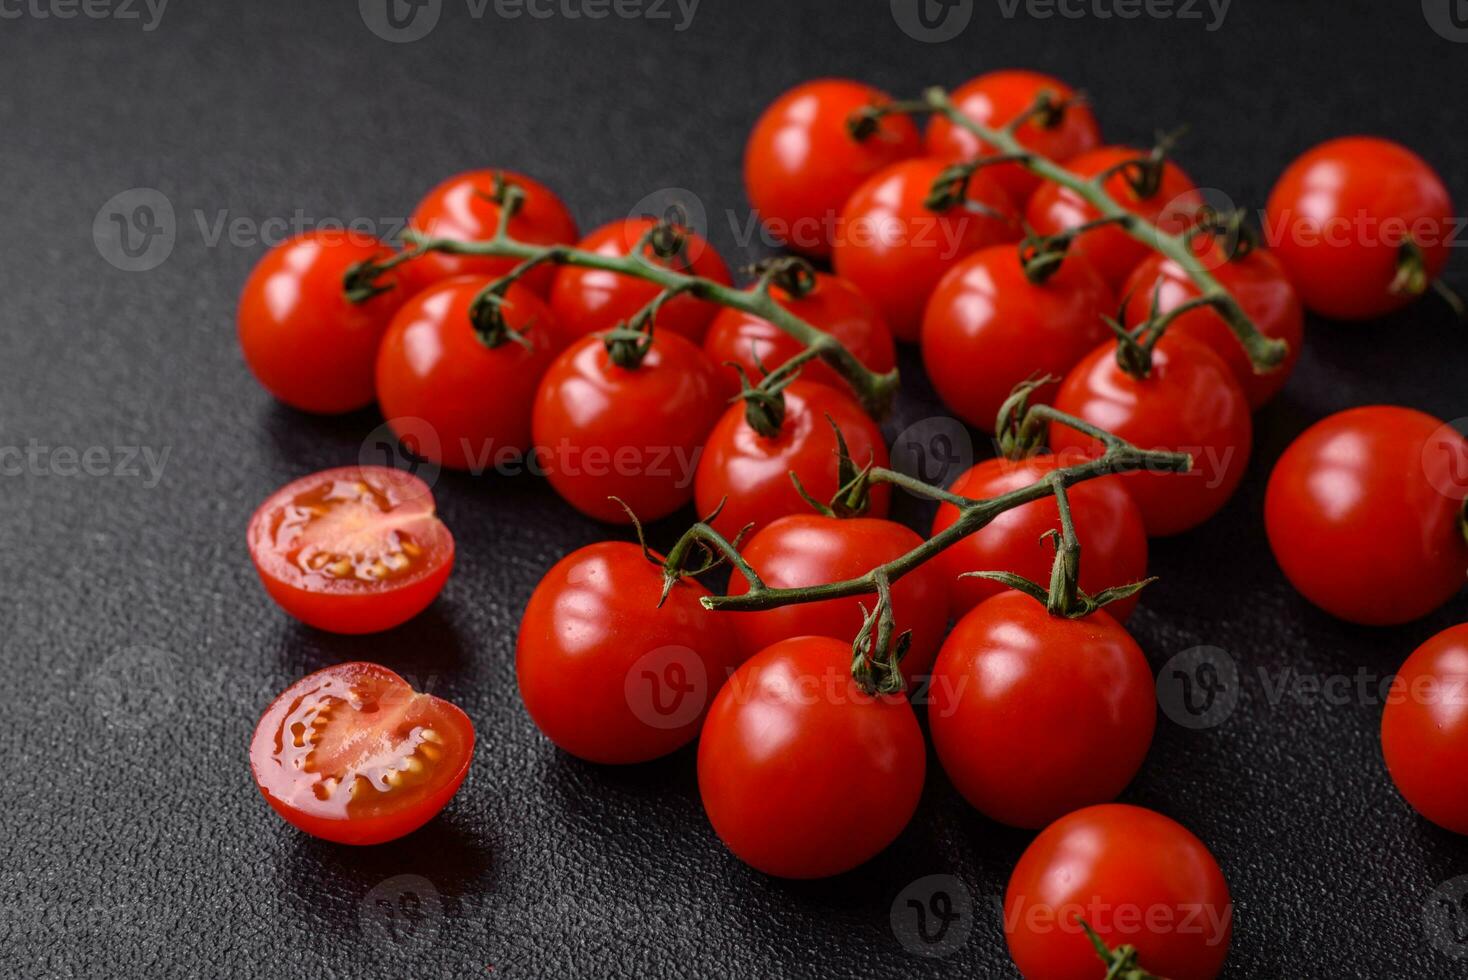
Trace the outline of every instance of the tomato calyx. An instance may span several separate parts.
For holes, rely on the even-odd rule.
[[[624,509],[631,522],[644,558],[662,570],[663,584],[658,604],[659,609],[666,600],[673,587],[686,578],[696,578],[729,561],[731,554],[737,557],[737,549],[744,536],[753,528],[752,524],[741,528],[732,541],[727,543],[727,552],[721,545],[722,539],[715,540],[698,532],[702,529],[716,536],[711,527],[724,508],[727,498],[721,500],[712,512],[698,522],[678,540],[665,558],[659,556],[648,547],[642,524],[631,507],[618,497],[609,497]]]
[[[1187,126],[1181,126],[1169,132],[1159,132],[1151,150],[1134,158],[1122,161],[1102,171],[1094,178],[1097,184],[1103,184],[1113,176],[1121,176],[1137,200],[1144,201],[1154,197],[1161,189],[1168,158],[1179,140],[1187,132]]]
[[[863,624],[852,643],[853,657],[851,669],[853,678],[863,691],[874,696],[901,694],[905,690],[906,684],[900,669],[901,662],[910,648],[912,639],[911,628],[896,634],[889,578],[886,573],[879,570],[875,576],[878,600],[869,614],[862,603]]]
[[[1079,923],[1107,968],[1103,980],[1162,980],[1142,968],[1137,961],[1138,955],[1136,948],[1128,944],[1113,948],[1107,946],[1104,942],[1085,920],[1079,919]]]
[[[800,299],[810,294],[816,287],[818,282],[815,269],[808,261],[797,256],[777,256],[762,260],[752,265],[748,271],[758,279],[757,290],[766,289],[770,286],[778,287],[793,299]]]
[[[827,413],[826,420],[833,430],[837,442],[838,468],[838,488],[829,503],[817,501],[806,490],[793,470],[788,474],[800,497],[816,511],[827,517],[840,518],[863,516],[870,509],[870,480],[875,460],[869,459],[859,469],[852,457],[843,433],[833,418]]]
[[[1430,288],[1448,305],[1459,319],[1468,319],[1468,305],[1460,295],[1440,279],[1434,279],[1427,267],[1426,256],[1421,246],[1409,236],[1399,248],[1395,275],[1388,287],[1390,293],[1414,298],[1422,295]]]
[[[1005,216],[984,205],[968,201],[967,194],[970,182],[974,174],[983,167],[1008,163],[1026,163],[1034,158],[1027,152],[988,155],[971,161],[954,163],[943,170],[935,180],[923,205],[931,211],[941,213],[957,206],[964,206],[973,211],[998,220],[1005,220]]]

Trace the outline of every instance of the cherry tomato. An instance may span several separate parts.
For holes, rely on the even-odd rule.
[[[873,133],[858,141],[846,126],[854,112],[893,101],[886,93],[867,85],[843,79],[822,79],[804,83],[783,94],[760,117],[749,136],[744,155],[744,176],[748,197],[764,225],[792,250],[822,258],[830,256],[835,223],[847,199],[871,174],[895,162],[917,155],[921,150],[917,129],[909,115],[883,116]]]
[[[404,836],[430,821],[455,794],[467,773],[475,742],[474,726],[461,709],[443,699],[414,691],[402,677],[374,663],[355,662],[336,665],[306,676],[282,692],[265,711],[255,729],[249,752],[253,777],[269,805],[290,824],[312,836],[339,843],[357,845],[378,844]]]
[[[1116,361],[1116,342],[1108,342],[1079,363],[1065,379],[1054,402],[1055,408],[1109,431],[1143,449],[1187,452],[1193,456],[1193,468],[1187,473],[1131,472],[1119,477],[1140,510],[1149,535],[1162,537],[1191,529],[1218,511],[1231,497],[1246,469],[1252,441],[1252,427],[1247,400],[1226,364],[1207,347],[1189,337],[1167,332],[1154,349],[1150,376],[1140,380],[1121,370]],[[1101,443],[1057,422],[1051,426],[1050,443],[1054,452],[1067,462],[1076,462],[1074,454],[1100,455]]]
[[[778,303],[797,317],[835,337],[850,353],[874,372],[886,374],[895,367],[895,351],[891,334],[877,309],[852,284],[837,276],[816,272],[814,289],[799,298],[792,298],[785,290],[773,286],[772,293]],[[726,306],[714,317],[704,341],[705,352],[720,368],[725,390],[731,397],[740,390],[740,378],[730,362],[741,365],[749,378],[756,381],[779,367],[804,349],[802,344],[770,322]],[[850,390],[838,373],[818,359],[803,365],[800,378]]]
[[[1193,224],[1203,200],[1192,181],[1181,168],[1169,160],[1164,163],[1159,188],[1145,199],[1139,198],[1123,173],[1115,173],[1104,182],[1104,189],[1122,207],[1170,233],[1181,233]],[[1113,224],[1080,233],[1071,245],[1072,252],[1084,255],[1114,288],[1120,288],[1136,266],[1150,254],[1149,248]],[[1026,216],[1029,225],[1041,235],[1053,235],[1099,218],[1099,213],[1072,190],[1055,183],[1045,183],[1029,199]],[[1145,151],[1113,146],[1089,151],[1066,162],[1067,169],[1084,178],[1092,178],[1117,165],[1145,155]]]
[[[536,586],[521,622],[516,651],[516,672],[521,695],[536,726],[562,750],[591,762],[617,764],[643,762],[671,753],[696,738],[712,696],[741,660],[726,623],[698,603],[709,591],[688,578],[674,585],[662,603],[662,570],[636,545],[624,542],[604,542],[584,547],[561,559]]]
[[[1392,290],[1403,248],[1410,242],[1420,251],[1426,282],[1438,278],[1445,265],[1457,226],[1447,189],[1433,168],[1408,148],[1386,139],[1359,136],[1335,139],[1314,147],[1289,165],[1271,192],[1266,208],[1266,237],[1308,309],[1324,316],[1348,321],[1384,315],[1412,302],[1412,292]]]
[[[550,295],[551,306],[567,336],[580,336],[610,330],[620,322],[627,323],[662,291],[658,285],[649,281],[601,269],[564,266],[557,271]],[[684,254],[666,259],[656,258],[650,245],[643,250],[648,259],[685,274],[699,276],[728,286],[732,282],[727,265],[710,244],[695,232],[685,231]],[[720,307],[687,294],[673,297],[659,309],[654,326],[663,333],[673,332],[698,343]],[[579,242],[577,248],[605,256],[626,257],[655,223],[651,218],[629,218],[602,226]]]
[[[911,707],[901,695],[873,696],[864,692],[852,678],[850,645],[827,637],[807,636],[779,641],[744,664],[719,691],[703,727],[698,756],[699,786],[704,808],[717,834],[739,859],[768,875],[804,879],[830,876],[857,867],[887,847],[909,823],[921,795],[926,765],[924,742]]]
[[[1184,334],[1207,345],[1226,362],[1245,394],[1251,408],[1257,409],[1271,399],[1285,383],[1298,359],[1303,339],[1303,310],[1298,296],[1275,257],[1259,247],[1229,261],[1216,241],[1198,248],[1215,278],[1233,295],[1242,309],[1264,336],[1285,341],[1289,348],[1285,359],[1275,370],[1256,373],[1243,347],[1216,311],[1205,306],[1180,314],[1167,328],[1170,333]],[[1134,270],[1123,292],[1127,297],[1124,313],[1125,326],[1134,327],[1148,319],[1154,309],[1164,314],[1199,296],[1199,290],[1185,271],[1175,262],[1156,252]]]
[[[941,400],[960,418],[987,432],[994,432],[998,410],[1017,384],[1038,375],[1062,376],[1112,334],[1102,316],[1115,315],[1116,298],[1101,276],[1080,256],[1069,256],[1043,284],[1032,283],[1026,276],[1015,245],[997,245],[972,254],[946,273],[927,303],[923,320],[921,344],[924,364]],[[1048,398],[1054,387],[1047,385],[1037,391],[1037,398]]]
[[[1144,808],[1119,804],[1103,804],[1077,810],[1051,824],[1033,840],[1012,872],[1006,893],[1004,913],[1006,937],[1013,960],[1026,980],[1098,980],[1107,971],[1079,923],[1083,919],[1111,949],[1130,944],[1137,950],[1137,964],[1150,975],[1177,980],[1211,980],[1221,972],[1231,940],[1233,908],[1226,880],[1211,853],[1197,837],[1172,819]]]
[[[1104,610],[1078,620],[1052,616],[1036,598],[1009,590],[986,601],[960,619],[942,647],[933,668],[928,713],[930,731],[941,764],[959,792],[986,816],[1012,826],[1037,829],[1080,807],[1113,800],[1136,775],[1149,748],[1155,725],[1155,686],[1147,660],[1129,633]]]
[[[777,436],[763,436],[748,424],[744,402],[731,405],[710,434],[696,474],[695,497],[698,513],[707,515],[724,503],[714,527],[731,535],[751,524],[759,528],[782,516],[811,512],[811,506],[802,498],[790,476],[793,471],[811,498],[827,504],[840,487],[838,445],[831,423],[838,425],[857,469],[868,464],[886,468],[890,459],[879,428],[852,398],[824,385],[797,379],[783,391],[787,411]],[[870,489],[869,515],[886,517],[891,486],[878,483]]]
[[[1273,554],[1292,585],[1308,600],[1338,618],[1367,625],[1401,624],[1428,614],[1458,592],[1468,571],[1468,548],[1461,521],[1464,496],[1468,486],[1468,443],[1455,430],[1425,413],[1390,405],[1353,408],[1328,417],[1306,430],[1284,452],[1272,471],[1265,500],[1266,526]]]
[[[1049,582],[1055,551],[1042,535],[1060,529],[1059,510],[1052,496],[1001,513],[986,526],[943,551],[936,560],[949,582],[953,615],[958,618],[987,599],[1008,590],[1002,584],[978,577],[958,577],[970,571],[1010,571],[1045,586]],[[1094,596],[1107,588],[1129,584],[1146,578],[1148,544],[1141,514],[1117,477],[1106,476],[1070,485],[1068,499],[1082,554],[1079,583],[1083,590]],[[962,474],[950,488],[954,493],[973,498],[992,498],[1034,483],[1063,464],[1057,456],[1045,455],[1014,461],[998,458],[984,461]],[[933,536],[946,529],[959,518],[958,508],[942,503],[933,519]],[[1133,595],[1104,607],[1118,622],[1126,621],[1140,598]]]
[[[952,91],[952,103],[969,118],[992,128],[1003,128],[1035,103],[1041,93],[1048,93],[1056,103],[1075,98],[1075,91],[1059,79],[1034,71],[1011,69],[984,73]],[[1015,134],[1022,147],[1061,164],[1101,145],[1100,127],[1091,109],[1082,104],[1072,104],[1046,123],[1033,118],[1019,127]],[[924,136],[926,154],[947,160],[974,160],[997,152],[973,134],[938,114],[930,121]],[[984,168],[1018,205],[1023,205],[1042,181],[1015,162]]]
[[[253,515],[246,531],[251,558],[267,592],[287,613],[312,626],[331,632],[353,634],[376,632],[399,625],[425,609],[440,592],[452,568],[455,551],[453,537],[435,513],[432,492],[422,480],[404,471],[376,466],[351,466],[322,471],[289,483],[270,496]]]
[[[529,177],[512,171],[487,169],[461,173],[442,182],[419,202],[408,221],[411,228],[429,236],[460,241],[486,240],[493,237],[499,226],[503,185],[513,185],[525,193],[522,202],[507,226],[510,237],[533,245],[572,244],[578,239],[577,225],[563,202],[547,187]],[[429,252],[404,264],[402,272],[410,293],[443,279],[465,275],[500,277],[518,265],[520,260]],[[521,281],[539,296],[547,296],[555,270],[548,265],[530,271]]]
[[[700,349],[677,334],[657,333],[643,362],[635,368],[624,368],[613,363],[600,337],[588,336],[573,344],[552,363],[541,380],[534,407],[532,426],[539,458],[554,489],[581,512],[607,523],[629,523],[627,513],[611,496],[619,497],[642,520],[653,520],[673,512],[693,498],[695,474],[704,442],[723,411],[716,370]]]
[[[1468,770],[1468,624],[1459,624],[1436,634],[1413,652],[1394,679],[1383,713],[1381,733],[1383,754],[1392,781],[1411,806],[1433,823],[1458,834],[1468,834],[1468,784],[1455,776]]]
[[[897,340],[918,340],[924,306],[943,275],[966,256],[987,246],[1020,239],[1017,213],[1006,193],[980,170],[969,180],[965,202],[936,213],[924,204],[945,163],[927,158],[899,162],[877,173],[852,194],[841,214],[839,234],[833,250],[834,270],[857,286],[878,308]]]
[[[241,293],[237,318],[239,339],[247,365],[263,387],[280,400],[303,411],[332,414],[357,410],[373,402],[373,366],[381,337],[406,296],[392,271],[375,280],[387,290],[357,304],[346,298],[347,274],[371,260],[388,258],[391,249],[377,240],[340,232],[313,231],[291,238],[269,251],[253,269]]]
[[[900,557],[923,542],[915,532],[895,522],[876,518],[834,518],[813,514],[797,514],[778,519],[755,533],[740,552],[769,588],[785,588],[824,584],[862,576],[876,566]],[[790,605],[763,611],[731,613],[733,625],[746,658],[780,640],[801,635],[830,636],[851,644],[863,622],[862,606],[872,610],[876,597],[866,595]],[[897,631],[912,630],[912,643],[900,667],[909,686],[928,673],[947,626],[949,597],[946,579],[934,562],[924,563],[891,584],[894,618]],[[746,594],[749,585],[742,575],[733,574],[727,592],[731,595]]]
[[[470,320],[472,302],[493,279],[461,276],[434,284],[413,297],[395,316],[379,351],[377,367],[378,401],[390,426],[420,456],[451,467],[479,472],[520,456],[531,446],[531,411],[538,383],[552,359],[557,341],[555,321],[544,301],[516,282],[505,293],[500,308],[506,323],[522,340],[505,337],[493,348],[485,345]]]

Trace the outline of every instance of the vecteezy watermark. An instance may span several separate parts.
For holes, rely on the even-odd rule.
[[[945,416],[931,416],[908,425],[892,443],[890,455],[892,469],[931,485],[946,487],[975,464],[975,453],[972,439],[966,427],[958,420]]]
[[[478,22],[490,17],[505,21],[587,20],[596,21],[610,18],[671,23],[674,32],[683,32],[692,25],[700,0],[463,0],[464,12],[472,20]],[[437,27],[445,12],[445,0],[358,0],[359,13],[364,24],[377,37],[392,43],[408,43],[423,39]]]
[[[1454,959],[1468,958],[1468,875],[1463,875],[1448,880],[1439,885],[1429,896],[1423,907],[1423,923],[1426,936],[1433,948]]]
[[[1468,0],[1422,0],[1421,4],[1424,17],[1431,28],[1445,39],[1456,42],[1468,42]]]
[[[890,924],[894,936],[905,950],[915,955],[927,958],[943,958],[955,953],[967,942],[974,927],[975,907],[969,889],[956,877],[949,874],[933,874],[915,880],[902,890],[893,901],[890,911]]]
[[[172,252],[177,234],[174,210],[171,202],[159,189],[138,187],[122,191],[106,201],[95,215],[93,226],[93,241],[100,255],[115,267],[128,272],[148,271],[162,264]]]
[[[685,242],[682,255],[683,260],[690,264],[697,261],[705,246],[709,232],[707,211],[700,197],[689,189],[678,187],[669,187],[656,190],[646,195],[633,205],[628,214],[628,219],[644,219],[667,222],[693,233],[699,238],[688,238]]]
[[[940,43],[954,39],[966,29],[973,15],[974,0],[891,0],[890,6],[893,19],[904,33],[915,40],[927,43]]]
[[[1221,908],[1210,903],[1119,903],[1093,898],[1089,900],[1057,903],[1020,901],[1003,906],[1001,916],[1006,933],[1022,927],[1027,932],[1039,934],[1055,933],[1084,934],[1083,922],[1099,933],[1116,937],[1120,941],[1140,933],[1200,936],[1207,945],[1217,945],[1228,941],[1233,913],[1232,903]]]
[[[624,681],[624,694],[634,716],[649,727],[657,729],[676,729],[692,724],[702,713],[709,701],[712,686],[703,659],[691,648],[680,645],[668,645],[652,650],[638,658],[627,672]]]
[[[1174,656],[1165,663],[1157,675],[1156,688],[1159,706],[1167,717],[1183,727],[1198,730],[1216,727],[1224,722],[1236,708],[1240,695],[1240,680],[1237,662],[1226,650],[1211,646],[1196,646]]]
[[[1012,20],[1021,14],[1034,19],[1044,20],[1057,17],[1070,20],[1090,19],[1101,20],[1132,20],[1141,19],[1191,21],[1201,22],[1207,32],[1214,32],[1222,26],[1233,0],[995,0],[1003,17]]]
[[[83,447],[67,445],[52,446],[31,438],[24,446],[0,444],[0,477],[33,476],[41,477],[141,479],[144,488],[153,489],[160,484],[172,447],[94,445]]]
[[[181,658],[157,647],[133,646],[115,652],[87,676],[86,682],[92,693],[94,703],[108,724],[121,729],[139,731],[163,722],[170,716],[185,686],[183,677],[185,665]]]
[[[0,21],[25,19],[46,20],[71,20],[79,17],[90,20],[113,20],[125,23],[138,23],[144,32],[153,32],[160,24],[169,0],[0,0]]]
[[[1437,492],[1450,499],[1461,501],[1468,497],[1468,455],[1463,448],[1465,434],[1468,434],[1468,417],[1459,417],[1445,423],[1423,444],[1421,464],[1430,484]]]
[[[360,931],[367,942],[382,952],[393,954],[411,954],[429,951],[436,942],[443,926],[443,907],[439,892],[431,881],[419,875],[405,874],[389,878],[379,883],[366,894],[359,905],[358,922]]]

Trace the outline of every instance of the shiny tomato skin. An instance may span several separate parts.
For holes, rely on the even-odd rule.
[[[1227,503],[1244,475],[1252,443],[1252,423],[1246,398],[1226,364],[1206,346],[1186,336],[1167,333],[1153,350],[1153,365],[1148,378],[1139,380],[1122,371],[1116,361],[1116,343],[1108,342],[1079,363],[1065,379],[1053,403],[1057,409],[1103,428],[1143,449],[1188,452],[1193,456],[1193,469],[1186,473],[1134,472],[1118,476],[1140,510],[1149,536],[1166,536],[1189,530],[1213,515]],[[1050,446],[1066,463],[1101,453],[1100,443],[1060,423],[1051,424]]]
[[[505,170],[484,169],[459,173],[436,186],[418,203],[408,222],[411,228],[430,236],[462,241],[476,241],[492,239],[499,225],[501,209],[495,198],[496,174],[526,194],[508,226],[509,236],[533,245],[574,244],[579,236],[576,222],[565,205],[550,188],[525,175]],[[432,251],[405,263],[401,271],[410,294],[443,279],[466,275],[494,278],[506,274],[519,264],[519,259],[455,255]],[[542,298],[548,295],[555,268],[548,265],[530,271],[521,282]]]
[[[1397,142],[1375,137],[1355,136],[1330,140],[1307,151],[1288,166],[1272,190],[1266,206],[1264,234],[1309,310],[1329,318],[1352,321],[1380,316],[1408,305],[1414,296],[1391,292],[1400,248],[1410,236],[1421,247],[1428,279],[1437,279],[1446,264],[1456,228],[1452,202],[1440,176],[1422,158]]]
[[[435,513],[432,492],[422,480],[404,471],[376,466],[349,466],[319,472],[284,485],[260,506],[249,521],[247,538],[251,559],[268,594],[290,615],[309,625],[329,632],[356,634],[376,632],[400,625],[426,608],[440,592],[452,568],[455,552],[453,537]]]
[[[1019,214],[1003,189],[979,171],[969,181],[966,202],[988,209],[991,215],[957,205],[940,212],[931,211],[924,203],[945,164],[937,159],[919,158],[894,164],[872,176],[852,194],[841,214],[838,237],[833,250],[834,271],[854,284],[876,305],[897,340],[916,341],[920,334],[925,303],[943,275],[964,257],[990,245],[1020,240]]]
[[[1289,346],[1284,361],[1275,369],[1262,373],[1256,372],[1243,347],[1218,313],[1210,308],[1195,308],[1173,319],[1167,329],[1173,334],[1184,334],[1207,345],[1224,360],[1239,383],[1253,409],[1261,407],[1281,389],[1295,367],[1303,342],[1303,309],[1298,296],[1276,257],[1259,247],[1236,259],[1226,260],[1217,244],[1208,244],[1202,258],[1220,284],[1232,294],[1246,315],[1265,336],[1283,341]],[[1155,252],[1135,269],[1121,293],[1128,298],[1124,310],[1124,325],[1133,328],[1150,317],[1154,309],[1163,315],[1200,294],[1189,275],[1174,261]]]
[[[539,382],[560,343],[554,317],[542,299],[517,282],[505,292],[501,308],[508,327],[523,336],[526,344],[508,338],[491,349],[477,335],[469,316],[472,302],[493,279],[471,276],[439,281],[411,298],[393,319],[377,356],[377,392],[381,411],[400,439],[412,440],[414,453],[449,467],[480,472],[511,456],[518,458],[531,447],[531,411]],[[422,439],[421,424],[426,423],[437,439]]]
[[[584,514],[605,522],[625,524],[631,521],[621,506],[609,496],[619,497],[644,521],[666,516],[693,499],[695,473],[704,442],[723,411],[717,373],[700,348],[675,333],[657,334],[645,359],[635,369],[614,365],[600,337],[589,336],[575,342],[554,360],[542,378],[534,406],[532,428],[539,461],[555,491]]]
[[[557,270],[550,294],[550,304],[568,338],[609,331],[620,323],[629,323],[635,314],[656,298],[662,289],[653,282],[605,270],[565,265]],[[673,297],[661,307],[654,324],[656,330],[678,334],[698,344],[720,307],[688,294]],[[649,245],[644,252],[652,261],[686,274],[699,276],[726,285],[733,283],[727,266],[712,245],[691,230],[686,236],[684,255],[666,259],[655,258]],[[652,218],[629,218],[599,227],[576,244],[579,249],[610,257],[628,256],[642,236],[656,225]]]
[[[267,803],[289,823],[309,835],[347,845],[373,845],[397,839],[421,827],[436,815],[456,793],[467,773],[475,742],[474,725],[459,707],[429,694],[414,692],[405,680],[383,666],[354,661],[315,672],[290,686],[264,711],[249,745],[252,774]]]
[[[584,547],[561,559],[538,583],[522,618],[516,648],[516,676],[523,701],[536,727],[561,749],[581,759],[606,765],[644,762],[673,752],[696,738],[711,698],[742,659],[722,615],[705,610],[698,602],[709,591],[692,579],[678,582],[659,605],[663,584],[661,568],[649,561],[639,546],[626,542],[602,542]]]
[[[1393,625],[1412,621],[1439,607],[1459,591],[1468,570],[1468,549],[1460,519],[1468,480],[1468,443],[1455,430],[1423,412],[1392,406],[1366,406],[1335,413],[1306,430],[1282,454],[1271,473],[1265,500],[1266,528],[1274,555],[1293,587],[1314,604],[1340,619],[1367,625]]]
[[[991,819],[1016,827],[1037,829],[1078,808],[1115,799],[1137,773],[1150,746],[1156,719],[1155,685],[1147,660],[1131,635],[1104,610],[1079,620],[1052,616],[1038,600],[1014,590],[989,598],[958,621],[935,661],[929,692],[928,719],[934,746],[945,772],[966,800]]]
[[[1208,848],[1191,832],[1166,816],[1137,806],[1102,804],[1075,811],[1052,823],[1033,840],[1013,870],[1006,891],[1004,911],[1006,937],[1012,958],[1026,980],[1100,980],[1106,969],[1076,919],[1084,919],[1112,950],[1126,943],[1136,948],[1138,965],[1151,975],[1177,980],[1213,980],[1222,970],[1232,936],[1233,907],[1225,878]]]
[[[779,641],[743,664],[719,693],[703,726],[698,755],[699,786],[704,808],[718,836],[739,859],[765,874],[798,880],[826,877],[857,867],[887,847],[909,823],[921,796],[926,764],[924,741],[911,707],[901,695],[869,696],[852,680],[850,645],[828,637],[806,636]]]
[[[694,489],[698,514],[706,516],[724,504],[713,526],[731,537],[750,524],[758,529],[781,517],[813,511],[794,486],[790,473],[796,473],[807,493],[820,503],[829,503],[839,487],[838,443],[830,422],[840,427],[855,466],[888,466],[889,456],[879,428],[852,398],[825,385],[797,379],[783,391],[787,411],[778,436],[764,437],[747,423],[745,402],[731,404],[710,434],[698,467]],[[890,497],[890,485],[878,483],[871,488],[868,516],[886,517]]]
[[[824,584],[864,575],[875,566],[896,559],[922,543],[918,534],[895,522],[876,518],[833,518],[815,514],[797,514],[775,520],[751,536],[740,552],[769,588],[781,588]],[[875,596],[865,595],[790,605],[762,611],[731,613],[733,628],[747,657],[785,638],[808,635],[832,636],[850,645],[864,622],[861,607],[874,608]],[[896,631],[912,630],[912,644],[901,664],[909,688],[928,672],[946,629],[948,617],[948,583],[935,563],[923,564],[891,584]],[[740,596],[749,590],[743,575],[732,575],[727,594]]]
[[[376,281],[391,288],[361,303],[353,303],[345,296],[345,278],[351,269],[371,260],[388,258],[392,251],[378,240],[344,232],[312,231],[292,238],[272,248],[254,267],[241,293],[237,316],[238,336],[246,363],[261,385],[277,399],[297,409],[320,414],[337,414],[361,409],[373,402],[373,366],[381,337],[406,296],[395,274],[389,271]]]
[[[1034,104],[1041,92],[1048,92],[1056,102],[1075,98],[1076,91],[1058,79],[1040,72],[1018,69],[1003,69],[982,74],[951,92],[951,101],[966,117],[992,128],[1002,128]],[[1082,103],[1066,107],[1060,120],[1048,128],[1033,120],[1024,123],[1015,134],[1022,147],[1060,164],[1102,145],[1100,127],[1091,109]],[[937,114],[927,126],[924,136],[925,154],[950,161],[971,160],[997,152],[977,136]],[[1003,163],[984,168],[1021,207],[1041,184],[1041,180],[1017,163]]]
[[[819,258],[830,257],[833,227],[847,199],[870,175],[895,162],[918,155],[922,145],[912,118],[899,113],[883,117],[876,131],[862,141],[854,140],[846,123],[857,110],[893,101],[886,93],[856,81],[827,78],[805,82],[784,93],[760,115],[745,145],[743,169],[748,199],[762,221],[794,251]]]
[[[1170,160],[1165,163],[1159,190],[1146,199],[1139,199],[1121,172],[1108,177],[1103,187],[1119,205],[1168,232],[1180,233],[1192,225],[1204,200],[1187,174]],[[1113,224],[1093,229],[1077,236],[1070,246],[1073,253],[1085,256],[1114,288],[1120,290],[1130,273],[1150,254],[1149,248]],[[1048,182],[1037,189],[1027,204],[1026,217],[1029,225],[1040,235],[1053,235],[1100,217],[1099,213],[1071,189]],[[1067,168],[1082,177],[1092,178],[1120,163],[1144,155],[1144,151],[1110,145],[1081,154],[1066,163]]]
[[[1060,527],[1059,513],[1053,495],[1001,513],[986,526],[944,550],[936,560],[949,580],[953,616],[957,619],[987,599],[1009,590],[1002,584],[978,577],[958,577],[969,571],[1009,571],[1048,587],[1055,549],[1041,536]],[[1106,476],[1070,485],[1067,496],[1082,553],[1079,582],[1081,588],[1093,596],[1110,587],[1130,584],[1146,577],[1148,546],[1142,515],[1116,476]],[[976,499],[995,497],[1039,481],[1065,462],[1055,455],[1040,455],[1014,461],[998,458],[982,462],[961,475],[949,489],[955,493]],[[936,535],[958,520],[958,508],[944,503],[935,514],[931,535]],[[1106,611],[1119,622],[1125,622],[1140,599],[1139,594],[1106,605]]]
[[[924,364],[940,398],[958,417],[987,432],[994,433],[998,410],[1017,384],[1040,375],[1062,376],[1112,334],[1102,316],[1114,316],[1117,302],[1108,284],[1079,255],[1067,258],[1056,273],[1039,285],[1025,276],[1017,247],[999,244],[972,254],[947,272],[929,299],[924,313],[921,342]],[[1055,387],[1049,384],[1037,390],[1036,400],[1048,400]]]
[[[871,371],[884,374],[895,368],[895,347],[891,333],[878,311],[855,286],[838,276],[816,271],[816,287],[799,298],[793,298],[784,290],[774,286],[772,294],[780,305],[799,318],[831,335]],[[739,375],[729,362],[740,364],[752,381],[757,381],[805,349],[801,343],[770,322],[727,306],[715,316],[704,339],[705,352],[719,368],[727,396],[733,397],[740,389]],[[849,387],[836,371],[819,359],[805,363],[799,375],[804,380],[818,382],[849,391]]]
[[[1468,834],[1468,782],[1446,775],[1468,772],[1468,624],[1455,625],[1433,636],[1410,654],[1393,681],[1383,713],[1381,729],[1382,748],[1388,772],[1399,792],[1416,811],[1437,825],[1458,834]]]

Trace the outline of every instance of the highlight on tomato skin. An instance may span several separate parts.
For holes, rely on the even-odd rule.
[[[251,518],[246,535],[252,560],[268,594],[290,615],[309,625],[332,632],[351,634],[371,633],[395,627],[423,611],[440,592],[452,568],[455,552],[453,536],[435,514],[434,498],[427,484],[408,472],[380,466],[351,466],[322,471],[289,483],[266,500]]]
[[[415,692],[405,679],[382,666],[362,661],[333,666],[306,676],[282,692],[263,713],[250,744],[252,776],[269,805],[290,824],[312,836],[339,843],[357,845],[378,844],[404,836],[429,821],[452,799],[467,773],[476,739],[472,722],[459,707],[431,695]]]

